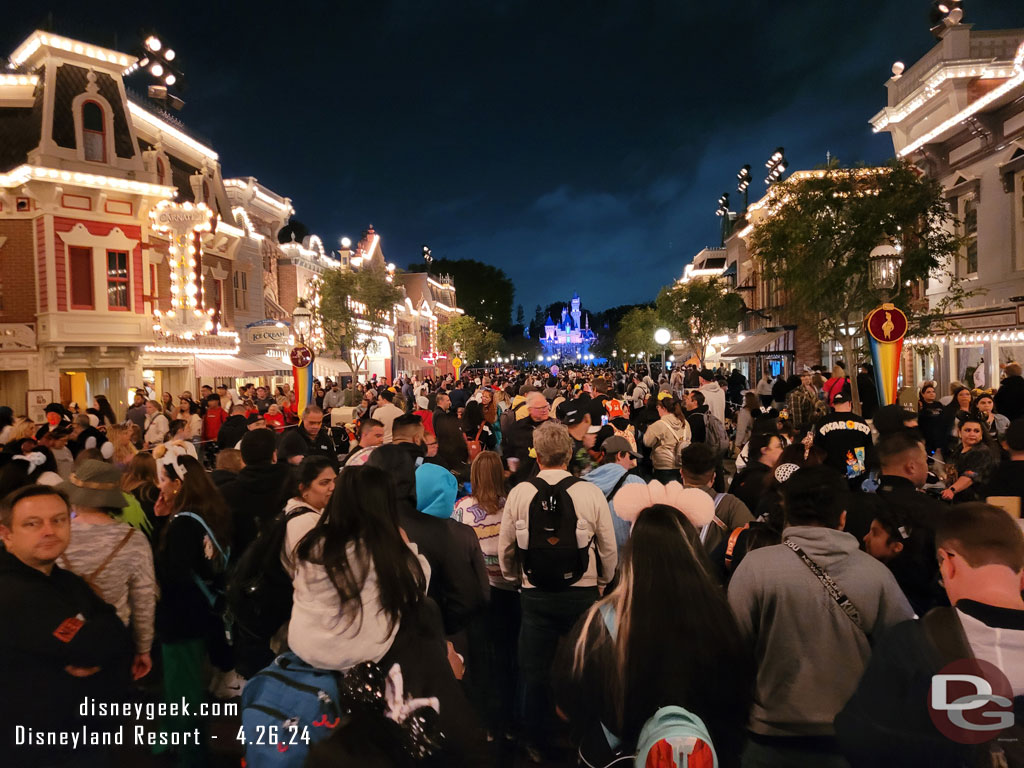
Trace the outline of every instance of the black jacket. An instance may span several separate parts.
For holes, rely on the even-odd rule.
[[[301,424],[292,428],[286,429],[280,438],[277,451],[279,463],[287,463],[291,456],[322,455],[334,461],[334,466],[338,466],[337,449],[328,429],[322,427],[315,438],[311,438]]]
[[[220,490],[232,514],[233,535],[232,548],[235,557],[239,557],[255,538],[261,527],[280,513],[291,494],[292,472],[286,463],[246,465],[236,476],[234,480],[223,485]]]
[[[994,396],[995,410],[999,413],[1007,417],[1011,422],[1024,416],[1024,377],[1016,376],[1010,376],[1003,380]]]
[[[217,435],[217,444],[220,449],[227,449],[234,448],[244,436],[248,430],[248,428],[246,416],[239,414],[229,416],[221,426]]]
[[[983,764],[973,762],[970,749],[945,737],[933,724],[928,708],[932,679],[947,663],[926,633],[921,621],[907,621],[893,627],[874,644],[870,661],[854,695],[835,719],[836,732],[843,751],[851,765],[878,768],[917,766],[956,768]],[[962,598],[956,608],[990,626],[1019,630],[1024,629],[1024,612],[990,606]],[[1015,706],[1019,723],[1022,716],[1020,696]]]
[[[769,479],[772,469],[761,462],[755,460],[747,464],[734,478],[729,488],[728,492],[738,498],[752,511],[757,510],[761,499],[765,494],[767,490]]]
[[[700,406],[693,410],[686,412],[686,416],[691,432],[691,442],[693,444],[706,442],[706,424],[704,416],[709,412],[707,404]]]
[[[416,504],[415,466],[420,454],[419,447],[406,443],[379,446],[371,454],[367,463],[385,470],[394,480],[399,512],[399,524],[429,563],[431,572],[428,595],[436,601],[443,617],[446,634],[454,634],[464,628],[470,619],[484,606],[486,599],[472,564],[465,556],[465,550],[454,537],[446,521],[417,511]]]
[[[519,465],[512,477],[513,484],[536,475],[537,471],[536,459],[530,456],[530,452],[533,446],[533,430],[543,422],[535,422],[529,415],[524,418],[515,421],[507,431],[503,433],[503,454],[507,462],[507,458],[515,458],[519,460]]]
[[[59,762],[60,747],[12,747],[15,724],[54,732],[78,728],[84,723],[77,710],[86,695],[105,702],[125,700],[130,683],[132,649],[129,633],[111,606],[100,599],[78,575],[54,566],[49,576],[25,564],[4,550],[0,550],[0,614],[5,628],[0,633],[0,722],[4,735],[0,740],[0,753],[3,765],[45,765],[47,760]],[[74,677],[64,670],[66,666],[100,667],[100,671],[87,677]],[[85,620],[76,631],[73,621],[77,615]]]

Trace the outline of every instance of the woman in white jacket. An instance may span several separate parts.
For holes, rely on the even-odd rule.
[[[294,591],[292,613],[288,629],[289,648],[312,667],[344,671],[364,661],[378,662],[390,649],[402,620],[425,596],[430,567],[400,529],[393,485],[385,472],[369,465],[349,468],[342,473],[322,515],[296,515],[288,524],[286,548],[292,568]],[[387,564],[379,570],[375,563]]]

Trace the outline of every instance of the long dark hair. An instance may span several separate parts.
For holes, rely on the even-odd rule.
[[[462,464],[468,462],[468,448],[457,416],[450,414],[438,414],[434,419],[433,424],[438,446],[438,457],[448,469],[453,469]],[[477,431],[475,426],[473,433],[474,437]]]
[[[681,403],[675,396],[669,395],[661,398],[660,393],[657,397],[656,404],[670,413],[674,415],[682,422],[686,423],[686,416]]]
[[[704,720],[719,751],[741,742],[752,698],[755,667],[752,651],[741,638],[738,626],[692,524],[675,508],[658,504],[641,511],[624,551],[618,587],[589,610],[574,651],[573,674],[578,675],[594,649],[592,625],[602,623],[601,606],[608,604],[616,610],[617,636],[613,642],[600,630],[596,636],[612,644],[602,656],[611,660],[610,668],[602,669],[608,702],[614,702],[615,722],[606,724],[627,743],[635,743],[644,722],[661,706],[673,704],[688,708]],[[738,763],[738,754],[724,760],[720,751],[719,758],[726,764]]]
[[[231,527],[230,512],[220,492],[197,460],[186,454],[176,457],[177,468],[164,464],[161,469],[175,479],[180,479],[182,483],[181,489],[172,501],[172,513],[188,511],[200,515],[213,532],[221,548],[226,549],[230,541]],[[167,539],[165,534],[161,539],[161,544]],[[165,533],[169,526],[165,526]]]
[[[371,567],[375,570],[381,608],[387,619],[389,632],[419,601],[425,593],[426,581],[418,560],[403,540],[399,529],[397,504],[394,489],[387,473],[377,467],[365,465],[347,468],[340,476],[331,500],[320,521],[299,543],[296,552],[298,560],[322,566],[338,592],[343,611],[355,610],[358,622],[362,620],[360,595]]]
[[[337,474],[337,463],[323,455],[313,454],[304,457],[296,468],[295,472],[291,473],[292,483],[290,497],[299,498],[304,488],[308,489],[324,470],[330,468]]]
[[[99,407],[99,414],[101,425],[105,422],[112,425],[119,423],[110,404],[105,395],[97,394],[94,399]]]
[[[469,401],[466,406],[463,415],[462,428],[466,436],[473,439],[480,428],[486,424],[486,420],[482,404],[476,401]]]

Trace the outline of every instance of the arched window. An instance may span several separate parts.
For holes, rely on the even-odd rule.
[[[86,101],[82,107],[83,140],[84,146],[84,156],[87,161],[106,162],[106,145],[104,112],[101,106],[93,101]]]
[[[158,156],[156,166],[157,170],[158,182],[160,184],[165,184],[166,165],[164,159]]]

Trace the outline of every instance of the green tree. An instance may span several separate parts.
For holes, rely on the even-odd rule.
[[[437,344],[439,349],[451,358],[455,356],[458,343],[458,356],[467,363],[474,363],[488,358],[498,353],[502,345],[502,337],[474,318],[466,315],[454,318],[446,323],[439,325],[437,333]]]
[[[631,309],[623,316],[618,331],[615,335],[615,348],[621,356],[643,352],[646,358],[661,350],[654,340],[654,333],[660,322],[657,311],[653,307],[642,306]]]
[[[394,327],[394,306],[402,300],[401,292],[387,278],[387,273],[381,268],[369,266],[362,269],[329,269],[322,276],[320,305],[317,311],[322,326],[326,349],[337,351],[351,362],[356,371],[362,367],[369,353],[377,344],[377,338]]]
[[[456,298],[460,306],[490,329],[503,334],[509,327],[514,300],[515,290],[513,283],[502,269],[471,259],[435,259],[430,266],[430,273],[438,275],[451,275],[456,288]],[[428,266],[422,263],[409,264],[408,272],[425,272]]]
[[[707,348],[711,338],[729,331],[739,324],[743,317],[744,305],[742,298],[736,293],[730,292],[727,281],[717,277],[706,280],[694,280],[665,287],[659,293],[656,304],[658,314],[663,323],[691,346],[701,363],[705,360]]]
[[[955,277],[954,268],[962,240],[955,235],[955,221],[944,198],[938,180],[923,176],[908,162],[893,160],[882,169],[840,168],[836,162],[811,177],[789,180],[773,187],[769,215],[756,224],[749,243],[762,279],[777,281],[783,293],[786,314],[814,328],[821,340],[840,345],[852,383],[855,407],[859,410],[859,394],[856,387],[854,339],[866,314],[887,298],[906,313],[912,328],[935,329],[947,311],[961,305],[970,294]],[[871,286],[868,255],[876,245],[890,242],[902,251],[901,280],[888,297]],[[930,278],[942,280],[949,286],[944,296],[929,310],[919,283]]]

